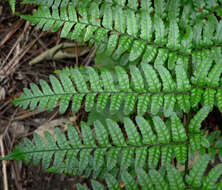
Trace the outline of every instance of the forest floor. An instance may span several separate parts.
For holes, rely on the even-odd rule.
[[[84,111],[77,115],[68,112],[64,115],[60,115],[57,107],[50,113],[45,110],[41,112],[37,110],[33,111],[27,111],[12,105],[11,101],[20,95],[24,87],[28,87],[31,82],[38,84],[40,79],[48,80],[49,75],[54,73],[54,71],[65,67],[77,65],[89,62],[89,56],[90,52],[87,47],[79,47],[73,42],[61,40],[58,33],[41,32],[33,28],[29,22],[23,20],[17,16],[12,14],[7,1],[1,1],[0,4],[0,146],[1,148],[0,153],[2,157],[12,151],[15,147],[24,137],[28,138],[32,137],[33,132],[37,132],[41,133],[45,130],[55,130],[52,126],[63,127],[70,121],[77,124],[86,117]],[[84,179],[74,177],[61,174],[45,173],[40,167],[32,166],[28,166],[22,163],[11,161],[9,162],[0,162],[0,189],[6,190],[6,186],[11,190],[76,190],[76,183],[84,183]],[[68,59],[61,59],[61,57],[56,57],[56,61],[52,56],[47,57],[44,53],[64,42],[72,46],[62,51],[66,57],[72,57]],[[23,13],[30,13],[33,7],[27,6],[16,7],[16,11]],[[38,61],[34,60],[37,56]]]
[[[40,112],[38,110],[28,111],[14,106],[11,101],[20,95],[26,86],[28,89],[30,83],[39,84],[40,79],[48,80],[49,75],[54,73],[54,71],[63,68],[76,65],[88,65],[93,57],[94,49],[90,50],[88,48],[67,40],[60,39],[60,32],[54,33],[38,31],[26,21],[17,16],[12,14],[7,1],[1,1],[0,4],[0,155],[3,156],[11,152],[15,147],[20,142],[26,137],[31,139],[34,132],[41,134],[44,130],[49,130],[53,131],[55,126],[65,130],[64,126],[69,122],[78,125],[80,121],[85,121],[87,113],[82,110],[77,114],[73,114],[68,110],[64,115],[60,115],[57,106],[51,113],[46,110]],[[45,172],[39,167],[31,165],[28,166],[23,163],[12,161],[0,162],[0,189],[6,190],[7,185],[9,190],[76,190],[76,183],[89,183],[83,178],[77,178],[69,175],[49,173]],[[222,115],[216,108],[203,123],[203,127],[208,129],[209,131],[222,130]],[[71,44],[71,47],[61,51],[67,55],[59,57],[48,56],[43,53],[55,51],[50,48],[58,48],[63,42]],[[20,7],[16,7],[17,11],[23,13],[31,13],[34,7],[24,5]],[[70,58],[63,58],[70,56]]]

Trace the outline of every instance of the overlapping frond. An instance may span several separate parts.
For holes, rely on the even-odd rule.
[[[161,162],[161,166],[165,166],[171,163],[172,159],[176,158],[177,162],[184,165],[188,154],[188,149],[196,151],[202,147],[201,143],[205,137],[200,133],[190,133],[188,137],[195,136],[201,137],[193,144],[188,138],[184,127],[175,113],[169,120],[171,124],[170,126],[166,125],[158,116],[154,117],[152,122],[146,121],[143,117],[139,116],[136,117],[136,124],[128,118],[124,118],[124,127],[127,137],[125,137],[119,125],[115,122],[109,119],[106,120],[106,127],[99,121],[94,121],[94,132],[89,126],[84,123],[81,126],[81,134],[72,126],[68,127],[68,138],[58,129],[56,131],[56,139],[48,132],[45,133],[44,141],[39,135],[35,134],[34,136],[33,143],[27,139],[24,140],[24,144],[19,145],[14,152],[8,155],[5,159],[11,159],[24,160],[28,163],[32,162],[35,164],[39,164],[41,160],[42,168],[58,172],[69,173],[75,175],[80,175],[84,172],[90,174],[93,170],[93,175],[97,176],[102,172],[112,171],[113,169],[126,170],[134,165],[135,171],[142,168],[156,168]],[[201,120],[203,120],[199,114],[190,122],[196,121],[197,117]],[[52,158],[54,158],[52,163]]]
[[[40,87],[32,83],[30,84],[31,90],[25,88],[23,94],[18,98],[13,101],[16,106],[22,106],[25,110],[29,107],[32,111],[37,107],[41,110],[45,108],[52,110],[59,102],[59,109],[61,113],[65,112],[72,101],[72,111],[77,113],[85,99],[85,110],[89,111],[95,108],[99,111],[103,111],[107,104],[110,103],[109,109],[111,113],[116,113],[123,106],[124,114],[128,115],[133,112],[136,106],[138,115],[142,115],[147,112],[151,113],[155,115],[161,112],[168,117],[174,112],[176,105],[185,112],[189,112],[191,107],[195,107],[200,103],[204,106],[210,106],[211,110],[215,104],[222,111],[222,85],[220,84],[222,68],[219,62],[212,64],[209,60],[206,64],[200,63],[198,69],[194,71],[193,77],[189,77],[183,65],[177,65],[175,77],[170,71],[161,65],[152,66],[148,64],[143,64],[139,67],[134,66],[130,66],[129,74],[120,66],[115,67],[115,72],[103,69],[100,73],[92,67],[87,67],[85,70],[76,68],[72,68],[59,72],[59,79],[54,76],[50,75],[50,85],[46,81],[40,80]],[[209,67],[205,66],[209,63]]]
[[[105,179],[107,185],[110,190],[116,189],[120,190],[122,189],[120,185],[122,183],[126,190],[134,190],[138,189],[147,190],[147,189],[152,190],[174,190],[197,189],[197,188],[202,189],[210,190],[217,189],[221,189],[222,180],[217,181],[222,173],[222,164],[218,164],[212,169],[208,172],[207,176],[203,176],[209,161],[209,157],[205,155],[200,157],[191,170],[190,174],[186,174],[185,176],[186,180],[184,182],[183,178],[184,174],[176,168],[171,165],[168,165],[165,172],[152,169],[147,172],[142,169],[138,170],[135,176],[126,171],[122,172],[121,179],[116,179],[112,174],[106,174]],[[100,190],[105,190],[105,187],[100,183],[94,180],[91,181],[93,190],[102,189]],[[78,190],[87,190],[89,189],[85,186],[78,184],[77,187]],[[109,183],[112,178],[112,184]]]

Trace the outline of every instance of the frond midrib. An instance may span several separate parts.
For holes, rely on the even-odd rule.
[[[138,96],[141,95],[148,95],[150,96],[158,94],[159,95],[191,95],[191,90],[189,91],[167,91],[169,92],[161,91],[156,92],[144,91],[139,92],[131,91],[99,91],[81,92],[66,92],[58,94],[59,93],[48,94],[44,94],[41,96],[35,96],[24,98],[22,98],[16,99],[16,102],[21,102],[31,100],[44,98],[49,97],[57,96],[61,97],[69,95],[75,96],[73,95],[85,95],[83,96],[90,95],[95,95],[105,94],[112,95],[116,94],[120,95],[125,94],[133,94]],[[207,86],[193,85],[193,88],[190,89],[196,88],[207,89],[218,90],[222,89],[222,86],[217,87]]]
[[[58,94],[56,93],[48,95],[36,96],[29,97],[25,98],[19,98],[19,101],[16,102],[18,102],[28,100],[38,99],[43,98],[57,96],[61,97],[69,95],[75,96],[73,95],[95,95],[106,94],[111,95],[116,94],[120,95],[125,94],[135,94],[139,96],[140,95],[150,95],[150,96],[158,94],[161,95],[161,94],[165,95],[170,94],[175,95],[179,94],[184,95],[186,94],[189,95],[192,93],[187,91],[182,92],[180,91],[162,92],[164,91],[157,92],[141,91],[142,92],[125,91],[101,91],[93,92],[95,91],[91,91],[89,92],[76,92],[70,93],[72,92],[66,92]]]
[[[90,150],[107,149],[131,149],[148,148],[156,147],[175,146],[188,144],[189,146],[188,140],[186,141],[175,142],[163,143],[152,144],[134,145],[119,145],[101,146],[87,146],[89,145],[76,147],[68,148],[58,148],[60,147],[53,149],[44,149],[29,151],[25,151],[21,153],[17,153],[20,154],[30,154],[44,152],[53,152],[68,151],[79,150],[81,151],[86,149]]]

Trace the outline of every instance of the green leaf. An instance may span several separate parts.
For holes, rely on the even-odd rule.
[[[172,165],[168,165],[167,168],[167,176],[169,181],[170,187],[170,189],[174,190],[178,190],[178,189],[182,190],[185,189],[185,185],[183,181],[182,177],[176,168],[175,169]]]
[[[139,189],[135,181],[131,175],[126,171],[123,171],[121,175],[121,177],[123,181],[126,185],[126,189],[131,190],[138,190]]]
[[[15,12],[15,8],[16,0],[9,0],[9,2],[11,9],[13,13]]]
[[[166,181],[165,181],[163,177],[158,171],[154,170],[150,170],[150,172],[149,172],[152,182],[155,186],[156,190],[167,189],[168,189],[168,185]]]
[[[189,127],[189,131],[192,132],[199,132],[201,126],[201,122],[206,118],[210,111],[210,107],[208,106],[204,106],[206,107],[201,108],[198,112],[192,119],[190,122]]]
[[[200,157],[191,170],[189,174],[189,175],[186,176],[186,181],[188,184],[193,186],[194,187],[200,187],[201,185],[201,181],[205,170],[207,166],[209,161],[209,156],[207,155],[203,155],[205,156]]]

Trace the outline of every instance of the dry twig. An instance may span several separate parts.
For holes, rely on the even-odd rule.
[[[7,163],[4,159],[2,162],[2,168],[3,178],[4,190],[8,190],[8,181],[7,176],[6,163]],[[3,141],[3,135],[0,136],[0,141],[1,155],[3,158],[5,155],[5,153]]]

